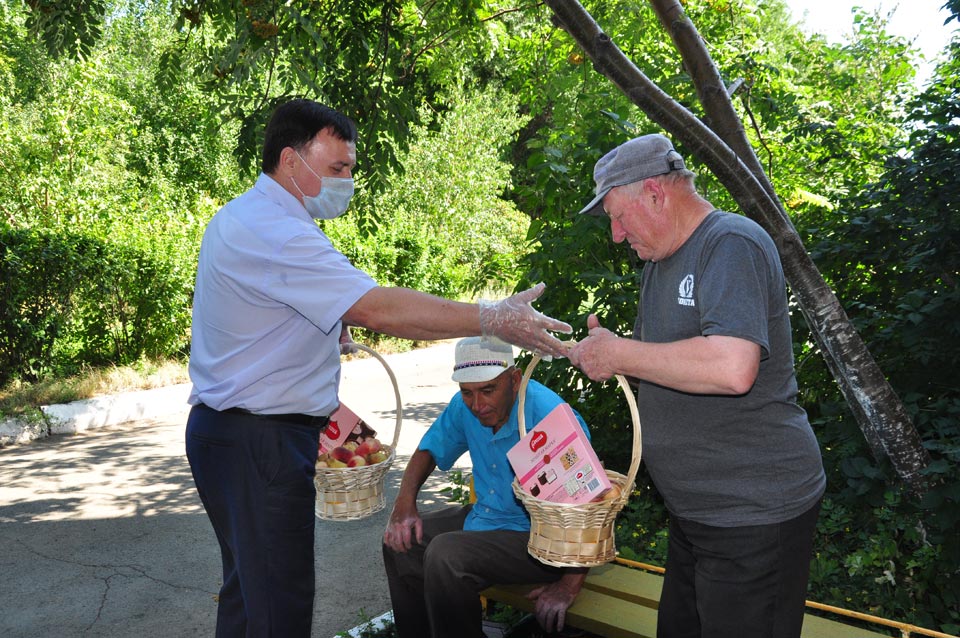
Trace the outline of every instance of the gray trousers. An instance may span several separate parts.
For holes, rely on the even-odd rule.
[[[545,565],[527,554],[528,532],[500,530],[494,531],[463,531],[463,522],[471,506],[447,508],[423,515],[423,543],[402,554],[383,545],[383,555],[396,627],[401,638],[484,638],[479,593],[493,584],[539,584],[555,582],[565,573],[564,569]]]

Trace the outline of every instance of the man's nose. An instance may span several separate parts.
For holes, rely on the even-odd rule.
[[[626,238],[626,234],[621,224],[617,221],[611,220],[611,232],[612,238],[614,243],[620,243]]]
[[[465,403],[470,410],[475,412],[479,404],[478,397],[474,396],[465,398]]]
[[[486,408],[486,404],[482,397],[475,397],[470,404],[470,408],[472,412],[476,413],[480,413]]]

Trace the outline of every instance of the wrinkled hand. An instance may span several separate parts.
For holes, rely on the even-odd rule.
[[[617,346],[617,342],[620,338],[612,332],[602,327],[595,314],[590,314],[587,321],[588,336],[574,345],[569,351],[568,356],[572,364],[581,370],[591,379],[595,381],[605,381],[614,376],[617,372],[610,364],[612,360],[611,354]]]
[[[383,538],[386,545],[396,552],[405,552],[412,548],[414,544],[422,544],[423,536],[422,521],[417,512],[402,514],[394,510],[388,523]]]
[[[535,601],[534,615],[541,627],[549,633],[561,631],[564,627],[566,611],[573,603],[577,595],[577,591],[571,591],[559,580],[558,582],[536,588],[529,592],[526,597]]]
[[[550,356],[563,357],[567,356],[568,346],[547,331],[570,333],[573,329],[566,323],[549,317],[535,310],[530,304],[543,293],[546,284],[540,283],[531,288],[499,301],[480,300],[480,324],[483,337],[494,336],[519,347],[542,356]]]
[[[340,351],[341,355],[354,354],[359,350],[356,344],[352,339],[349,326],[345,325],[342,325],[339,341]]]

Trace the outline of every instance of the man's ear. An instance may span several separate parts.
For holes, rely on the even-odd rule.
[[[520,387],[523,375],[522,371],[516,365],[511,372],[511,379],[515,393],[519,392]]]
[[[662,210],[665,203],[665,190],[661,181],[657,178],[649,178],[644,180],[642,189],[644,198],[653,206],[655,210]]]
[[[281,150],[278,166],[285,174],[290,174],[295,167],[296,163],[299,159],[297,153],[293,147],[287,146]]]
[[[659,202],[662,202],[663,194],[663,187],[658,178],[655,177],[644,180],[642,188],[645,195],[653,197]]]

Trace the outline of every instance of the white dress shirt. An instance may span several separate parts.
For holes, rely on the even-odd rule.
[[[203,403],[217,410],[237,407],[263,414],[301,413],[327,417],[336,407],[340,368],[339,340],[342,316],[362,296],[377,285],[370,276],[354,267],[331,243],[297,199],[264,173],[250,190],[226,204],[208,223],[201,246],[193,305],[192,339],[189,371],[193,387],[188,403]]]

